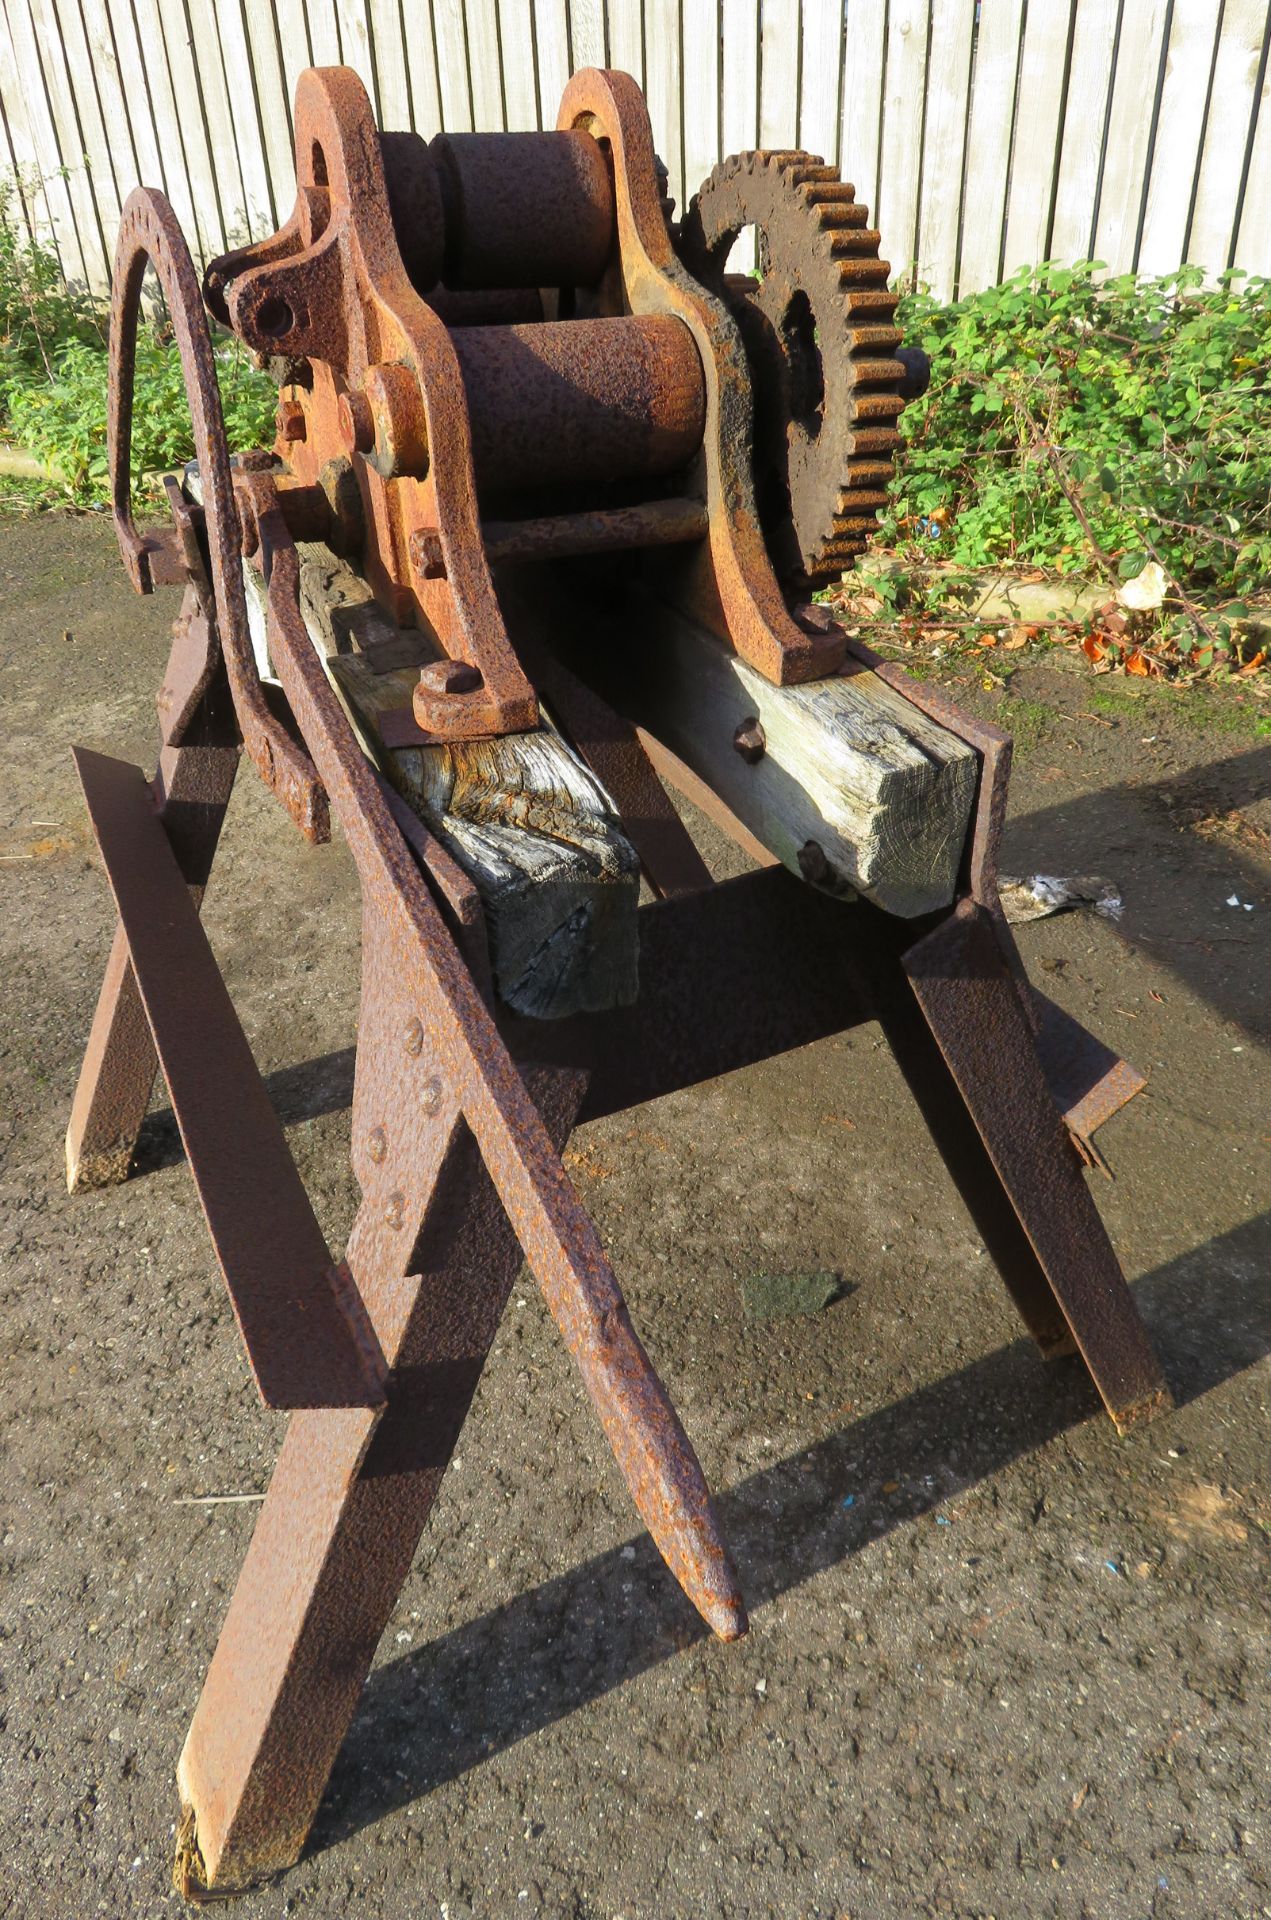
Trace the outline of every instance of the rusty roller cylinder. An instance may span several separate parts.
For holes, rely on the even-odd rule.
[[[700,448],[705,424],[705,384],[697,348],[687,327],[677,318],[661,316],[453,330],[452,335],[468,399],[474,464],[479,489],[486,494],[667,475],[686,465]]]
[[[593,285],[602,276],[615,242],[614,193],[605,157],[593,136],[582,131],[512,134],[440,134],[427,147],[444,208],[445,250],[442,278],[450,289],[528,288]]]

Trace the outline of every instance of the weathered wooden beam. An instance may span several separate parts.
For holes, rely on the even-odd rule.
[[[370,757],[477,887],[484,910],[491,968],[498,997],[514,1011],[531,1017],[556,1018],[633,1002],[638,989],[638,859],[598,783],[547,720],[537,732],[438,746],[385,748],[376,717],[387,708],[408,706],[420,666],[439,656],[426,634],[394,625],[355,570],[321,544],[301,543],[301,609],[307,628]],[[259,572],[249,562],[244,568],[249,614],[258,655],[263,651],[265,588]]]
[[[953,897],[971,816],[977,773],[975,753],[865,668],[798,686],[774,687],[695,622],[642,588],[631,586],[589,623],[559,622],[570,667],[682,760],[781,863],[827,891],[863,895],[890,913],[909,918],[949,905]]]

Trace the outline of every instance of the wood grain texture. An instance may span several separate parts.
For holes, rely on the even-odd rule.
[[[1058,181],[1049,251],[1053,258],[1065,261],[1091,257],[1096,197],[1106,129],[1119,11],[1118,0],[1081,0],[1075,18],[1068,93],[1062,131]]]
[[[1016,129],[1006,219],[1004,271],[1008,277],[1020,265],[1034,265],[1047,257],[1052,188],[1059,151],[1060,119],[1072,17],[1071,0],[1051,0],[1051,4],[1027,10],[1019,75]]]
[[[1211,94],[1187,246],[1187,258],[1215,276],[1231,261],[1238,201],[1247,141],[1239,135],[1252,124],[1260,63],[1271,17],[1265,0],[1226,0],[1212,83]]]
[[[1139,271],[1153,275],[1170,271],[1183,255],[1194,179],[1198,171],[1221,6],[1220,0],[1190,0],[1186,7],[1176,6],[1171,25],[1138,261]]]
[[[837,894],[862,893],[886,910],[908,918],[950,904],[969,825],[977,765],[974,752],[867,671],[793,687],[775,688],[700,628],[652,597],[634,593],[621,641],[606,644],[603,660],[586,662],[587,675],[629,717],[667,745],[790,870]],[[766,736],[765,752],[753,763],[743,759],[732,743],[739,724],[757,718]]]
[[[351,566],[317,543],[301,546],[301,608],[309,632],[366,752],[477,887],[485,915],[491,969],[498,995],[512,1010],[532,1018],[555,1018],[634,1002],[638,989],[639,860],[598,783],[548,721],[538,731],[488,740],[392,750],[385,748],[376,725],[379,712],[408,705],[420,666],[437,654],[423,632],[396,628]],[[259,573],[248,563],[243,569],[254,644],[263,650],[265,591]]]

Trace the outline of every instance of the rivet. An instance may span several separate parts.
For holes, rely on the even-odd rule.
[[[424,1041],[424,1032],[422,1024],[418,1018],[414,1018],[407,1025],[405,1036],[405,1047],[408,1054],[412,1056],[417,1056],[422,1052]]]
[[[370,1159],[378,1165],[385,1159],[387,1151],[387,1136],[385,1130],[382,1126],[377,1126],[371,1130],[368,1137],[367,1148]]]
[[[439,1078],[432,1076],[424,1082],[420,1095],[420,1104],[425,1113],[431,1115],[438,1111],[442,1100],[442,1086]]]
[[[399,1192],[394,1192],[390,1197],[385,1207],[384,1218],[385,1224],[393,1230],[399,1230],[403,1224],[404,1212],[404,1196]]]

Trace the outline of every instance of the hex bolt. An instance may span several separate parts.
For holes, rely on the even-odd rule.
[[[349,454],[369,454],[375,445],[375,424],[369,400],[364,392],[351,389],[340,396],[337,409],[339,430],[343,444]]]
[[[475,691],[483,685],[480,670],[465,661],[443,660],[427,665],[420,669],[419,685],[431,693],[456,694]]]
[[[370,1132],[367,1143],[367,1149],[370,1159],[376,1164],[382,1163],[386,1157],[387,1149],[387,1137],[385,1129],[381,1126],[376,1126]]]
[[[413,1057],[417,1057],[422,1052],[424,1041],[424,1030],[421,1022],[418,1018],[414,1018],[408,1023],[405,1034],[405,1048],[407,1053]]]
[[[757,717],[749,717],[738,725],[733,736],[733,749],[750,765],[762,758],[766,749],[766,737],[764,729]]]
[[[404,1216],[404,1196],[399,1192],[395,1192],[390,1195],[384,1211],[384,1223],[393,1230],[398,1230],[402,1227]]]
[[[420,1105],[425,1114],[434,1115],[440,1108],[442,1100],[442,1083],[435,1075],[425,1081],[420,1093]]]
[[[307,422],[303,406],[300,402],[294,399],[286,399],[280,402],[278,416],[280,437],[287,443],[304,442],[307,438]]]

